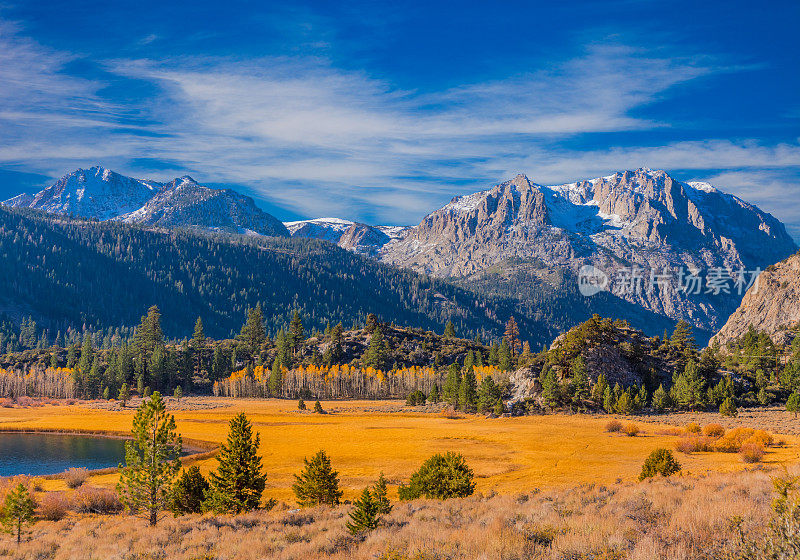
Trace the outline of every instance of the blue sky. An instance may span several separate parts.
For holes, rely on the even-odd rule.
[[[334,215],[374,223],[413,223],[455,195],[472,192],[522,172],[538,183],[555,184],[640,167],[663,168],[681,180],[704,180],[756,204],[784,221],[795,238],[800,238],[800,53],[796,34],[800,13],[799,2],[566,1],[558,2],[221,2],[88,2],[0,2],[0,197],[33,191],[75,168],[99,164],[129,175],[164,180],[187,173],[208,185],[229,185],[248,194],[281,219]]]

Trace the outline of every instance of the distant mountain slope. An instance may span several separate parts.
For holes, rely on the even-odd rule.
[[[779,220],[747,203],[704,184],[691,185],[674,180],[666,172],[641,169],[571,184],[546,187],[532,182],[523,174],[480,193],[459,197],[427,216],[401,238],[384,245],[379,251],[382,261],[439,276],[468,278],[507,259],[537,259],[548,267],[563,267],[575,272],[588,263],[605,271],[611,278],[610,288],[624,299],[653,312],[676,319],[686,319],[702,329],[717,329],[739,303],[742,294],[708,294],[706,284],[696,296],[678,288],[678,272],[699,271],[702,282],[713,267],[735,270],[764,267],[798,250]],[[670,281],[650,287],[650,273],[662,274],[668,271]],[[635,268],[640,276],[637,287],[627,282]]]
[[[724,345],[745,335],[751,326],[760,331],[766,332],[776,342],[782,344],[788,341],[794,334],[793,330],[800,324],[800,252],[766,269],[760,276],[758,282],[748,290],[739,306],[712,340]]]
[[[372,226],[338,218],[317,218],[317,219],[289,222],[284,223],[292,237],[314,238],[331,242],[343,248],[365,255],[376,256],[384,245],[393,240],[400,238],[408,228],[403,226]]]
[[[271,236],[289,236],[288,231],[277,219],[258,208],[252,199],[228,189],[213,189],[200,185],[188,175],[166,183],[130,178],[98,166],[86,170],[80,169],[66,175],[34,196],[23,194],[3,202],[6,206],[41,210],[50,213],[105,220],[116,220],[144,225],[169,228],[182,227],[247,234],[257,234]]]
[[[13,207],[27,207],[54,213],[72,215],[103,220],[110,219],[139,208],[155,195],[161,187],[160,183],[129,178],[99,166],[88,169],[79,169],[66,175],[50,186],[44,189],[32,197],[18,196],[3,203]]]
[[[90,222],[49,215],[30,210],[0,209],[0,309],[16,316],[31,314],[41,325],[64,331],[66,327],[136,325],[149,304],[161,307],[165,332],[172,337],[190,332],[196,317],[202,316],[207,335],[224,338],[239,331],[247,309],[260,303],[273,332],[287,321],[295,307],[302,311],[308,328],[323,328],[327,323],[348,325],[374,311],[384,321],[440,331],[449,318],[463,337],[480,333],[486,339],[501,335],[505,321],[513,314],[519,322],[522,336],[538,346],[547,342],[548,325],[523,316],[514,300],[485,297],[409,271],[402,271],[317,240],[200,234],[184,230],[154,231],[118,222]]]
[[[166,228],[187,227],[241,234],[256,234],[270,236],[289,236],[288,232],[282,223],[257,207],[252,199],[228,189],[213,189],[200,185],[190,177],[184,176],[168,183],[142,207],[118,217],[119,221]]]

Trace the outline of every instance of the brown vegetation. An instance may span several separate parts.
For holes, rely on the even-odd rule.
[[[705,558],[738,558],[742,550],[739,528],[750,539],[762,538],[771,514],[770,502],[774,495],[769,473],[755,471],[742,474],[720,474],[698,478],[657,478],[641,483],[578,486],[564,490],[531,491],[514,495],[481,495],[444,501],[422,500],[398,503],[377,529],[363,538],[351,536],[344,525],[351,506],[319,507],[297,511],[284,504],[271,511],[259,511],[239,516],[192,515],[176,519],[166,518],[154,529],[143,520],[127,516],[71,516],[60,521],[40,521],[18,550],[8,537],[0,541],[0,554],[22,559],[46,558],[54,560],[100,558],[107,560],[158,557],[178,560],[235,558],[241,560],[268,558],[278,560],[307,558],[373,560],[504,558],[509,560],[614,558],[634,560]]]

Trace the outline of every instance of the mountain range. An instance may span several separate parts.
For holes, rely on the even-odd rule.
[[[561,301],[563,324],[553,317],[555,330],[563,330],[591,311],[610,307],[647,330],[683,318],[710,335],[722,325],[739,304],[746,288],[737,273],[758,271],[797,251],[797,246],[780,221],[755,206],[704,183],[678,181],[664,171],[644,168],[562,185],[541,186],[522,175],[472,194],[456,197],[414,226],[370,225],[339,218],[321,218],[283,223],[257,207],[252,199],[228,189],[210,189],[186,176],[165,183],[128,178],[98,166],[69,174],[35,195],[20,195],[4,203],[8,206],[158,228],[181,228],[258,236],[319,239],[382,263],[445,279],[469,291],[516,300],[532,314],[548,313],[540,307]],[[584,298],[577,293],[578,280],[586,266],[608,279],[603,293]]]

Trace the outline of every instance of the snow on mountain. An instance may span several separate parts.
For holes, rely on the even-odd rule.
[[[161,184],[153,181],[139,180],[121,175],[100,166],[96,166],[89,169],[79,169],[64,176],[55,183],[39,192],[24,206],[52,213],[65,214],[104,220],[110,219],[140,207],[145,203],[161,188]],[[17,204],[18,208],[24,204]]]
[[[438,276],[470,278],[499,263],[516,260],[540,262],[549,267],[577,270],[590,263],[617,279],[627,270],[639,269],[645,276],[670,270],[677,276],[679,270],[744,269],[750,270],[777,262],[798,249],[778,220],[754,206],[704,183],[684,183],[671,178],[665,171],[643,168],[568,184],[548,186],[536,184],[523,175],[474,194],[457,197],[396,239],[382,246],[378,254],[384,262]],[[717,328],[741,299],[741,294],[726,294],[710,299],[702,285],[699,295],[679,290],[676,282],[649,290],[632,289],[621,294],[619,280],[612,280],[611,287],[627,300],[659,314],[685,319],[705,329]]]
[[[288,222],[283,222],[292,237],[303,237],[324,240],[338,245],[343,248],[362,254],[373,256],[388,242],[401,238],[408,227],[404,226],[372,226],[344,219],[327,217]]]
[[[127,177],[97,165],[89,169],[80,169],[68,174],[33,196],[23,194],[6,201],[7,206],[32,208],[51,213],[106,220],[113,220],[159,227],[188,227],[250,235],[289,236],[288,232],[279,221],[256,206],[252,199],[231,190],[213,189],[200,185],[190,177],[186,176],[164,183]]]

